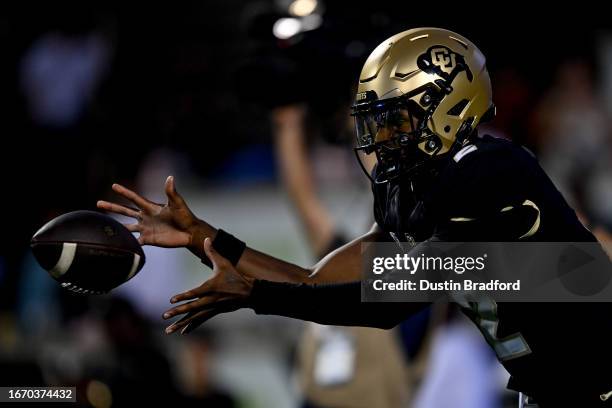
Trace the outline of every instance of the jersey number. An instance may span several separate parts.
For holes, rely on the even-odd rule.
[[[489,344],[494,349],[496,354],[501,361],[505,361],[520,357],[531,353],[531,349],[523,337],[520,332],[512,334],[503,338],[498,337],[497,332],[499,321],[497,314],[497,305],[495,301],[486,295],[477,298],[469,297],[464,295],[458,296],[454,294],[455,299],[462,308],[469,309],[467,313],[476,324]]]

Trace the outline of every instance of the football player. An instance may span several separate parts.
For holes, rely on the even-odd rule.
[[[216,275],[200,286],[172,297],[171,303],[183,302],[164,313],[163,319],[184,315],[166,329],[168,333],[189,331],[216,315],[247,307],[259,314],[274,314],[334,325],[360,325],[390,329],[425,306],[421,303],[361,303],[361,250],[372,242],[393,239],[417,255],[426,241],[492,241],[597,242],[591,233],[584,227],[529,151],[509,141],[478,134],[478,125],[494,117],[491,86],[483,54],[465,37],[443,29],[421,28],[401,32],[380,44],[370,55],[361,72],[353,113],[356,122],[357,150],[376,155],[377,163],[371,177],[376,222],[371,231],[327,255],[313,267],[303,268],[246,247],[240,240],[196,217],[176,191],[172,176],[166,181],[167,205],[155,204],[122,186],[114,185],[113,190],[135,203],[137,209],[102,201],[98,207],[138,219],[127,228],[140,233],[140,244],[174,247],[185,246],[215,269]],[[584,303],[495,303],[482,307],[467,303],[463,311],[475,322],[511,376],[508,387],[530,396],[542,407],[577,407],[606,406],[612,390],[612,375],[601,375],[612,367],[612,327],[608,304]]]

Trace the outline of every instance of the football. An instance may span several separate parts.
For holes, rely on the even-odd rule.
[[[145,264],[145,255],[136,238],[119,222],[107,215],[93,211],[75,211],[54,218],[37,231],[31,239],[31,247],[36,260],[64,288],[77,294],[104,294],[135,276]]]

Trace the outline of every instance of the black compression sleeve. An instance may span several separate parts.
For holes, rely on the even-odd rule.
[[[399,303],[361,302],[361,282],[357,282],[338,284],[323,284],[315,285],[282,283],[259,280],[255,280],[250,299],[250,306],[258,314],[272,314],[316,322],[322,324],[346,326],[360,326],[390,329],[430,304],[427,303]]]

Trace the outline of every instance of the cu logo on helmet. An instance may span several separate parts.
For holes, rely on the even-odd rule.
[[[418,57],[417,62],[418,67],[425,72],[441,76],[450,85],[460,72],[465,72],[467,76],[468,81],[472,82],[473,78],[472,73],[463,56],[442,45],[437,45],[430,48]]]
[[[456,54],[445,48],[440,47],[431,49],[430,56],[432,63],[438,67],[443,71],[449,74],[451,73],[456,65]]]

